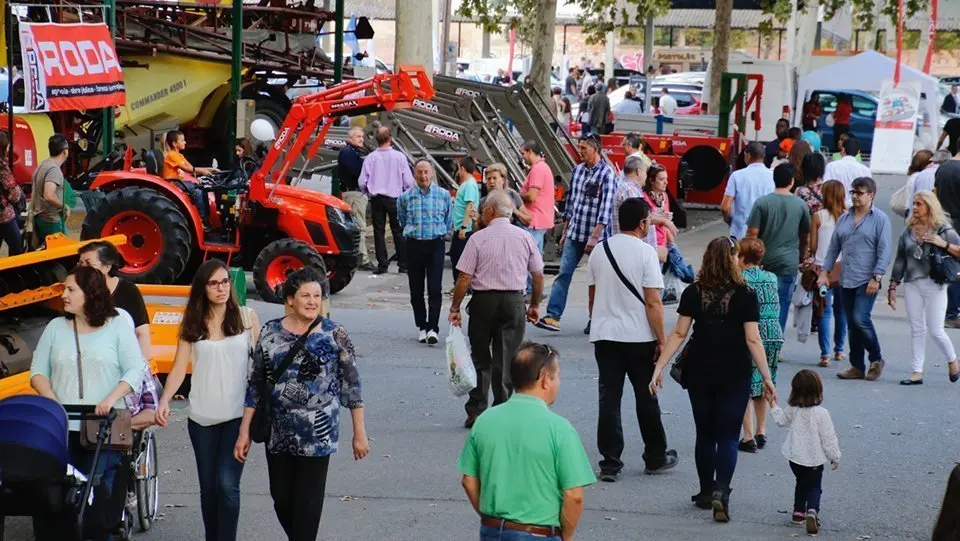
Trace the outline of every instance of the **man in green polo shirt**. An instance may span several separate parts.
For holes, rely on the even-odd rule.
[[[480,541],[512,540],[572,541],[582,511],[584,487],[594,483],[596,479],[579,436],[568,420],[549,410],[558,395],[560,371],[557,352],[548,345],[527,342],[520,348],[510,366],[511,379],[517,392],[506,402],[487,410],[477,418],[458,460],[458,467],[463,475],[462,483],[472,505],[481,516]]]

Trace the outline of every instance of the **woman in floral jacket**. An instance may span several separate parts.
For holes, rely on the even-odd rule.
[[[330,455],[338,450],[341,405],[351,410],[353,429],[353,453],[356,461],[366,456],[370,447],[365,432],[360,379],[356,364],[354,349],[345,329],[334,321],[321,317],[324,275],[312,267],[291,273],[282,287],[289,315],[265,323],[255,349],[253,366],[248,384],[244,415],[235,449],[235,458],[245,462],[250,446],[250,427],[265,373],[272,373],[284,360],[291,348],[300,343],[292,361],[273,386],[271,430],[266,446],[270,490],[277,516],[288,538],[296,541],[316,539],[321,517]]]
[[[10,139],[8,131],[0,131],[0,244],[6,242],[8,249],[8,255],[17,255],[23,252],[20,228],[18,223],[16,206],[23,196],[23,192],[15,180],[8,163]]]

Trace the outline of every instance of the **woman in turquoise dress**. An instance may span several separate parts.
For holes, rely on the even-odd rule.
[[[764,242],[755,238],[748,238],[740,241],[739,258],[743,276],[748,286],[755,290],[760,308],[759,328],[772,380],[776,383],[779,356],[783,341],[783,332],[778,320],[780,311],[777,276],[760,268],[759,264],[763,259],[765,251]],[[741,451],[752,452],[765,447],[767,441],[765,436],[766,428],[767,404],[763,396],[763,379],[758,370],[754,367],[751,386],[751,401],[745,412],[743,424],[743,436],[738,447]]]

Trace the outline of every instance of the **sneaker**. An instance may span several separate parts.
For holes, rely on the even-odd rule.
[[[871,363],[871,364],[864,378],[868,381],[874,381],[878,379],[881,375],[885,364],[883,360],[879,360]]]
[[[620,475],[620,470],[616,471],[601,471],[598,476],[600,481],[605,482],[611,483],[615,482],[619,479]]]
[[[402,274],[406,274],[407,272],[407,268],[404,266],[400,266],[402,267],[398,267],[398,273]]]
[[[851,367],[846,370],[837,373],[837,377],[840,379],[849,380],[865,379],[865,374],[861,370],[854,367]]]
[[[376,269],[371,272],[375,275],[379,275],[387,273],[388,271],[387,267],[377,267]]]
[[[804,512],[800,511],[793,511],[791,521],[792,525],[801,525],[805,524],[806,516]]]
[[[560,321],[552,317],[546,316],[548,317],[541,318],[535,325],[536,327],[554,332],[560,332]]]
[[[438,336],[436,331],[431,330],[426,333],[426,343],[430,345],[436,345],[439,341]]]
[[[691,501],[696,507],[700,509],[707,510],[712,509],[712,496],[710,491],[702,491],[702,492],[695,494],[691,497]]]
[[[644,473],[650,475],[661,474],[666,472],[675,467],[678,463],[678,453],[674,450],[668,450],[662,464],[655,468],[647,467],[645,468]]]
[[[812,509],[811,509],[806,512],[805,520],[806,530],[809,535],[816,535],[819,533],[820,523],[817,511]]]
[[[960,318],[950,318],[945,320],[944,327],[954,329],[960,328]]]
[[[373,263],[367,262],[360,265],[357,270],[361,271],[370,272],[374,271],[377,267],[372,264]]]
[[[758,446],[757,442],[752,439],[745,441],[741,440],[738,445],[738,450],[749,453],[756,453]]]
[[[427,338],[428,334],[426,330],[420,329],[422,330],[419,330],[418,338],[418,342],[422,344],[427,343]]]

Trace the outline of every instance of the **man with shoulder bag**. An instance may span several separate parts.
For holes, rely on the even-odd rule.
[[[649,225],[649,206],[641,198],[628,198],[618,209],[620,232],[601,243],[602,249],[593,250],[587,268],[591,322],[590,340],[594,345],[599,374],[598,448],[603,458],[600,462],[600,480],[608,482],[616,481],[624,465],[620,459],[624,446],[621,418],[621,402],[625,377],[629,377],[635,396],[637,417],[645,449],[643,456],[646,474],[662,473],[676,466],[678,459],[676,450],[668,450],[657,397],[649,392],[646,384],[650,381],[660,350],[666,339],[661,296],[663,281],[656,250],[644,241]]]

